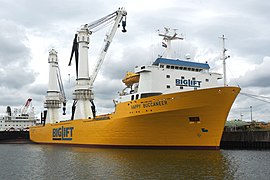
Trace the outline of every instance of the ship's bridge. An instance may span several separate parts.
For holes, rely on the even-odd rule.
[[[155,62],[151,65],[161,66],[159,67],[164,68],[166,65],[166,68],[173,69],[185,70],[196,71],[209,70],[210,68],[209,64],[205,63],[194,62],[181,60],[177,59],[176,60],[172,59],[162,58],[157,58]]]
[[[128,88],[124,89],[126,91],[120,95],[120,101],[125,101],[138,99],[143,98],[142,94],[152,94],[150,95],[159,94],[166,94],[184,91],[196,90],[201,89],[215,87],[219,86],[217,80],[222,78],[222,74],[209,72],[210,68],[209,64],[207,63],[194,62],[190,61],[175,59],[157,58],[152,65],[144,65],[136,67],[134,72],[139,75],[139,82],[134,84]],[[128,90],[130,87],[130,91]]]

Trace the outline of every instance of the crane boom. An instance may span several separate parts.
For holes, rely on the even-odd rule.
[[[119,24],[122,20],[122,24],[123,28],[122,32],[126,32],[125,28],[126,24],[126,19],[127,12],[122,8],[119,8],[116,12],[106,16],[107,21],[111,19],[114,18],[114,24],[109,33],[110,34],[107,34],[105,39],[104,40],[104,44],[99,55],[96,66],[95,67],[91,76],[90,77],[90,87],[92,90],[93,84],[102,65],[107,52],[111,42],[112,42],[114,36],[118,27],[119,27]],[[89,28],[97,27],[95,23],[94,23],[90,26],[89,24]],[[106,22],[106,21],[102,21],[102,23],[99,22],[101,21],[98,21],[98,25],[102,25],[101,24]],[[123,20],[123,16],[125,19],[125,20]],[[105,19],[105,16],[104,18],[101,19]],[[112,16],[113,15],[115,16]]]
[[[63,103],[63,115],[66,115],[66,102],[67,102],[65,93],[63,84],[61,76],[61,74],[59,66],[57,66],[57,74],[56,74],[57,76],[58,84],[60,92],[59,97],[60,95],[60,102]]]

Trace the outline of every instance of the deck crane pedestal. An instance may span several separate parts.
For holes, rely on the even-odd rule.
[[[118,27],[121,22],[122,22],[123,29],[122,32],[126,32],[125,25],[126,27],[126,17],[127,13],[123,8],[119,8],[118,10],[104,17],[89,24],[82,25],[80,29],[75,35],[69,64],[70,66],[74,54],[75,54],[76,70],[76,76],[77,76],[75,88],[73,95],[73,99],[74,101],[72,107],[72,114],[71,119],[89,119],[94,118],[96,113],[95,106],[93,102],[93,84],[99,71],[104,60],[106,54]],[[114,23],[109,33],[104,40],[104,44],[98,58],[97,63],[91,76],[89,76],[88,56],[89,42],[89,36],[94,33],[97,27],[103,26],[111,22],[115,22]]]
[[[58,60],[57,53],[53,48],[49,53],[48,64],[49,62],[49,80],[47,94],[44,104],[44,107],[47,108],[47,112],[46,109],[41,117],[42,122],[47,124],[52,123],[57,123],[55,122],[59,120],[59,110],[61,107],[61,103],[63,103],[63,115],[65,115],[66,105],[66,99],[64,90],[62,82],[60,70],[58,64]]]

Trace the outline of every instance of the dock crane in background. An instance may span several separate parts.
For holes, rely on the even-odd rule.
[[[25,104],[21,109],[21,115],[24,116],[29,115],[27,114],[28,110],[28,109],[31,103],[32,99],[30,98],[28,98]]]
[[[117,29],[120,25],[121,21],[123,29],[122,32],[126,32],[126,17],[127,13],[123,8],[119,8],[118,10],[108,15],[89,24],[82,25],[79,31],[75,35],[73,43],[69,64],[70,66],[74,54],[75,55],[76,71],[76,84],[75,89],[73,95],[74,95],[73,99],[74,101],[72,107],[72,114],[71,119],[85,119],[94,118],[96,113],[95,106],[93,100],[93,84],[95,80],[103,62],[106,54],[115,34]],[[89,76],[88,58],[89,40],[89,36],[98,30],[111,23],[114,23],[111,29],[104,39],[104,44],[98,57],[97,63],[95,67],[91,76]]]

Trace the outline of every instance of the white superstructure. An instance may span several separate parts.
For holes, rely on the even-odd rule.
[[[32,99],[28,99],[26,103],[21,110],[17,109],[16,109],[12,112],[10,107],[8,105],[7,110],[5,115],[0,117],[0,131],[28,131],[28,128],[31,126],[35,126],[38,120],[35,116],[34,112],[34,108],[32,106],[28,113],[28,108],[30,105]]]
[[[119,94],[119,98],[115,100],[116,103],[139,99],[145,97],[152,96],[160,94],[166,94],[187,91],[216,87],[221,86],[217,83],[219,79],[222,79],[222,75],[218,73],[214,73],[209,71],[210,67],[208,63],[202,63],[191,61],[189,57],[185,60],[175,59],[170,58],[171,44],[171,40],[175,40],[178,39],[182,40],[183,38],[177,36],[176,32],[170,35],[169,28],[165,28],[165,34],[158,34],[162,36],[164,41],[162,45],[167,48],[168,52],[164,53],[166,58],[162,57],[156,59],[152,65],[144,65],[135,67],[134,74],[139,76],[139,80],[130,85],[129,83],[126,88]]]
[[[151,65],[145,65],[136,67],[134,72],[140,76],[138,83],[134,83],[132,87],[125,89],[120,95],[117,101],[121,102],[133,100],[141,98],[148,96],[160,94],[166,94],[184,91],[188,91],[213,87],[219,87],[218,80],[222,78],[222,74],[209,72],[210,66],[206,63],[200,63],[188,61],[163,58],[157,58],[155,62]]]

